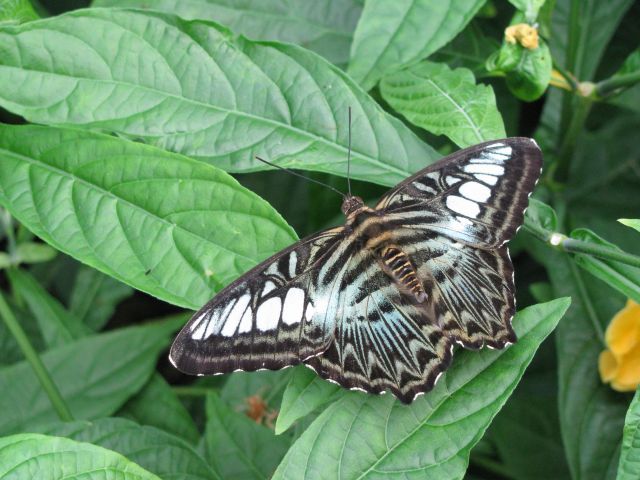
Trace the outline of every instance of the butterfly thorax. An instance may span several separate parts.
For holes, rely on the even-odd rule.
[[[426,301],[427,296],[410,256],[400,247],[396,245],[394,231],[385,220],[383,212],[369,207],[363,204],[361,199],[357,197],[348,197],[343,204],[343,211],[353,209],[347,216],[345,230],[352,239],[352,244],[357,249],[369,251],[378,262],[386,274],[392,279],[399,289],[419,303]]]

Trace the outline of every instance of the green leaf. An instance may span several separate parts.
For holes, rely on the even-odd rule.
[[[432,392],[418,399],[410,406],[402,405],[391,396],[379,397],[349,392],[326,409],[302,435],[289,451],[276,472],[273,479],[292,478],[378,478],[391,475],[400,477],[461,478],[467,468],[469,451],[482,436],[486,428],[512,392],[540,343],[554,328],[569,305],[569,299],[560,299],[549,303],[536,305],[519,312],[513,323],[520,339],[516,344],[503,351],[458,352],[452,366]]]
[[[605,50],[619,23],[627,10],[632,4],[634,0],[582,0],[578,2],[571,0],[556,0],[552,20],[552,36],[550,43],[555,61],[566,69],[577,78],[582,81],[592,80]],[[572,8],[575,9],[574,19],[572,23]]]
[[[446,65],[425,61],[384,77],[381,82],[380,89],[383,98],[397,111],[403,115],[412,123],[436,135],[445,135],[462,148],[493,139],[506,137],[503,121],[497,108],[495,96],[491,87],[486,85],[476,85],[472,72],[463,68],[452,70]]]
[[[545,4],[545,0],[508,0],[513,5],[520,11],[524,14],[525,18],[528,23],[534,23],[537,17],[541,7]]]
[[[619,222],[623,224],[640,232],[640,220],[638,219],[618,219]]]
[[[186,440],[193,444],[198,442],[200,435],[191,416],[165,379],[160,374],[155,373],[141,390],[134,396],[128,400],[118,412],[118,415],[135,420],[138,424],[153,426]]]
[[[356,0],[315,0],[311,2],[304,0],[246,0],[241,3],[227,0],[194,0],[187,2],[179,0],[157,0],[151,3],[146,0],[94,0],[92,6],[105,7],[132,7],[157,10],[176,14],[185,19],[211,20],[227,26],[233,31],[255,40],[271,40],[297,44],[316,52],[337,65],[347,66],[353,33],[362,10],[361,4]]]
[[[415,136],[403,123],[388,114],[345,74],[313,53],[293,45],[252,42],[210,22],[188,21],[160,13],[111,9],[87,9],[15,27],[0,27],[0,106],[33,122],[60,125],[71,125],[109,130],[205,161],[232,172],[264,170],[266,166],[253,158],[257,154],[283,166],[346,175],[348,132],[347,110],[350,105],[353,111],[351,176],[391,186],[437,159],[439,155]],[[68,62],[81,57],[82,62]]]
[[[56,250],[45,244],[33,242],[26,242],[20,243],[16,246],[16,253],[21,263],[39,263],[48,261],[53,259],[57,254]]]
[[[627,412],[625,421],[622,446],[618,470],[617,480],[633,480],[640,477],[640,390],[637,390],[635,395]]]
[[[5,299],[20,325],[27,335],[32,345],[36,351],[41,351],[43,347],[44,341],[37,323],[31,314],[26,311],[26,306],[17,304],[13,297],[6,296]],[[24,355],[13,334],[9,331],[5,321],[0,321],[0,366],[12,364],[24,359]]]
[[[119,453],[164,480],[170,479],[209,480],[222,478],[213,471],[194,449],[183,440],[156,428],[139,425],[132,421],[120,418],[102,418],[90,422],[86,421],[78,421],[67,423],[60,423],[41,429],[42,433],[64,437],[80,442],[87,442]]]
[[[75,339],[81,338],[89,333],[88,328],[81,323],[74,315],[69,312],[36,281],[27,271],[19,269],[9,269],[7,274],[14,292],[25,300],[30,310],[36,319],[47,347],[56,347],[66,344]]]
[[[2,0],[0,3],[0,24],[5,23],[21,23],[31,21],[39,18],[37,14],[34,10],[29,0]]]
[[[70,300],[69,311],[94,331],[100,330],[107,322],[113,314],[118,303],[132,294],[134,289],[90,267],[81,266],[75,278]]]
[[[534,198],[529,198],[529,205],[526,212],[526,218],[542,229],[553,232],[558,230],[558,220],[555,211],[548,205]]]
[[[246,402],[249,397],[254,396],[260,397],[272,410],[277,410],[282,398],[283,393],[291,375],[291,370],[282,370],[278,371],[244,372],[238,372],[231,374],[220,391],[220,398],[225,402],[235,408],[245,409],[247,405]]]
[[[169,344],[169,335],[179,327],[177,320],[173,319],[142,326],[125,328],[81,339],[41,354],[42,360],[75,418],[80,419],[91,419],[110,415],[146,383],[154,370],[157,356]],[[3,393],[0,397],[0,435],[21,431],[54,422],[57,416],[29,365],[23,361],[7,367],[0,368],[0,389]]]
[[[295,240],[295,234],[278,213],[256,195],[240,186],[233,178],[212,166],[141,144],[87,131],[30,126],[0,126],[0,202],[23,224],[51,245],[100,270],[132,286],[172,303],[194,309],[205,303],[214,292],[268,256]]]
[[[20,434],[0,438],[0,480],[17,480],[31,478],[42,480],[52,480],[64,478],[99,478],[105,480],[159,480],[161,479],[117,453],[88,443],[78,442],[64,438],[37,434]]]
[[[539,47],[533,50],[525,48],[518,43],[513,44],[504,42],[500,50],[487,60],[487,69],[495,74],[504,74],[507,86],[514,95],[524,101],[533,101],[539,98],[546,90],[551,79],[552,65],[551,53],[544,39],[539,39]]]
[[[284,393],[279,414],[276,421],[275,429],[275,433],[279,435],[289,429],[295,422],[324,405],[339,398],[343,394],[344,390],[338,386],[322,379],[314,372],[307,368],[301,366],[294,369],[294,371]]]
[[[356,29],[351,50],[351,59],[348,69],[349,74],[367,90],[376,85],[382,76],[402,67],[429,56],[454,38],[467,25],[486,0],[443,0],[436,2],[428,0],[398,0],[392,2],[372,1],[366,2],[362,15]]]
[[[599,258],[589,255],[579,254],[575,256],[575,262],[580,266],[593,275],[599,278],[608,284],[636,302],[640,304],[640,268],[633,267],[619,262]],[[576,229],[570,233],[571,238],[610,248],[618,251],[622,251],[618,246],[603,239],[588,229]]]
[[[558,360],[559,409],[563,443],[572,478],[587,480],[597,480],[614,479],[619,452],[622,428],[627,402],[624,396],[615,392],[598,377],[598,356],[604,348],[604,326],[624,304],[624,299],[607,285],[581,271],[566,254],[550,250],[537,241],[533,246],[539,249],[537,256],[546,267],[556,295],[571,295],[572,307],[556,330],[556,341]]]
[[[203,439],[203,448],[206,459],[220,474],[223,479],[270,479],[273,472],[289,446],[290,440],[284,437],[276,437],[270,429],[256,423],[243,414],[232,410],[214,393],[208,395],[206,400],[207,422]]]

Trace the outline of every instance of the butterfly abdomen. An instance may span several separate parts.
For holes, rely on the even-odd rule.
[[[388,246],[380,249],[380,259],[393,279],[406,290],[415,297],[416,300],[421,303],[428,298],[421,283],[418,278],[418,275],[407,254],[395,246]]]

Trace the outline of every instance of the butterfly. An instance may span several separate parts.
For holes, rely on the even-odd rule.
[[[315,233],[271,257],[226,287],[192,317],[175,339],[169,357],[175,367],[186,374],[213,375],[237,371],[275,370],[302,363],[316,371],[319,376],[349,389],[375,393],[390,391],[405,404],[433,388],[441,373],[450,366],[455,343],[472,350],[485,346],[501,349],[517,340],[511,323],[515,310],[513,267],[506,244],[522,224],[529,197],[541,173],[542,155],[534,140],[516,137],[479,144],[448,156],[409,177],[385,194],[372,209],[356,196],[345,196],[341,209],[347,218],[344,225]]]

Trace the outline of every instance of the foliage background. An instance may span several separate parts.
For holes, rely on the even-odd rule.
[[[639,400],[601,383],[596,367],[607,324],[629,297],[640,303],[639,222],[616,220],[640,218],[640,171],[637,133],[640,126],[640,3],[626,0],[397,1],[207,0],[179,1],[97,0],[93,3],[2,0],[0,4],[0,170],[2,296],[0,304],[0,478],[21,478],[34,469],[53,478],[104,474],[106,478],[494,478],[639,478],[640,470]],[[330,191],[252,161],[255,153],[345,190],[348,106],[353,108],[353,190],[370,202],[404,177],[449,152],[484,140],[518,135],[535,137],[545,154],[545,169],[522,230],[512,244],[520,310],[514,321],[520,342],[503,352],[458,352],[453,366],[433,392],[405,408],[388,396],[377,398],[338,389],[303,368],[201,379],[186,378],[167,365],[166,350],[172,335],[211,294],[259,261],[300,237],[341,221],[340,198]],[[505,27],[523,22],[537,25],[541,44],[534,51],[504,41]]]

